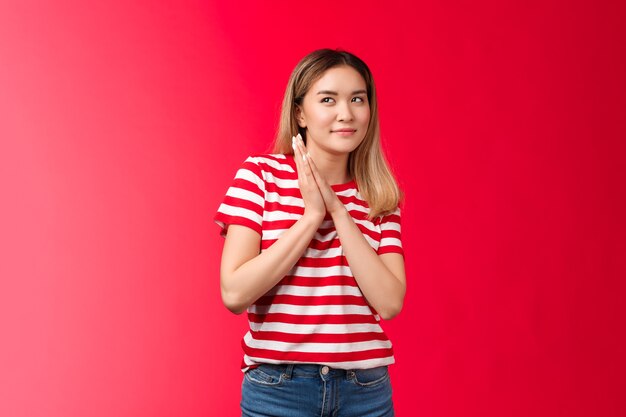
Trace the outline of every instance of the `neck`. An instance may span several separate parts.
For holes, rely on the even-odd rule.
[[[317,168],[320,173],[328,183],[330,185],[342,184],[347,183],[351,179],[348,172],[348,162],[349,154],[341,154],[335,155],[320,151],[320,150],[312,148],[313,149],[307,149],[313,159]]]

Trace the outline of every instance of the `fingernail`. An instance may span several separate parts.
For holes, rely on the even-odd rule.
[[[302,138],[300,134],[298,132],[297,137],[298,139],[302,140]]]
[[[303,161],[306,161],[306,155],[303,154],[302,157],[303,157]]]

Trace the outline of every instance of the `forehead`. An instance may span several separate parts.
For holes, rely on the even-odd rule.
[[[357,70],[349,66],[332,67],[325,71],[320,78],[315,81],[308,92],[316,95],[319,90],[330,90],[342,93],[351,92],[357,90],[366,89],[366,82]]]

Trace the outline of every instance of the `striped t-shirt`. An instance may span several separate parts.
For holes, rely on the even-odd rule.
[[[331,218],[327,215],[302,256],[282,280],[247,309],[250,329],[242,340],[244,355],[242,366],[244,372],[263,363],[297,363],[320,364],[342,369],[362,369],[387,365],[394,362],[392,345],[379,323],[381,317],[368,304],[360,290],[343,253],[341,244]],[[248,157],[243,163],[216,214],[215,220],[224,236],[228,224],[246,225],[261,235],[261,251],[266,250],[303,215],[304,205],[298,185],[297,169],[292,155],[273,154]],[[355,180],[332,187],[373,249],[379,254],[394,252],[403,254],[401,241],[400,210],[368,221],[369,207],[358,191]]]

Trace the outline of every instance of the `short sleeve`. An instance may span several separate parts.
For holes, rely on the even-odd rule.
[[[397,209],[393,212],[384,216],[383,217],[380,224],[381,234],[381,241],[377,252],[378,254],[391,253],[398,253],[404,256],[401,238],[401,213],[400,208],[395,208]]]
[[[225,236],[228,226],[232,224],[242,225],[251,228],[261,235],[265,200],[265,184],[262,171],[255,157],[248,157],[238,170],[233,181],[216,213],[214,220],[221,228],[220,235]]]

